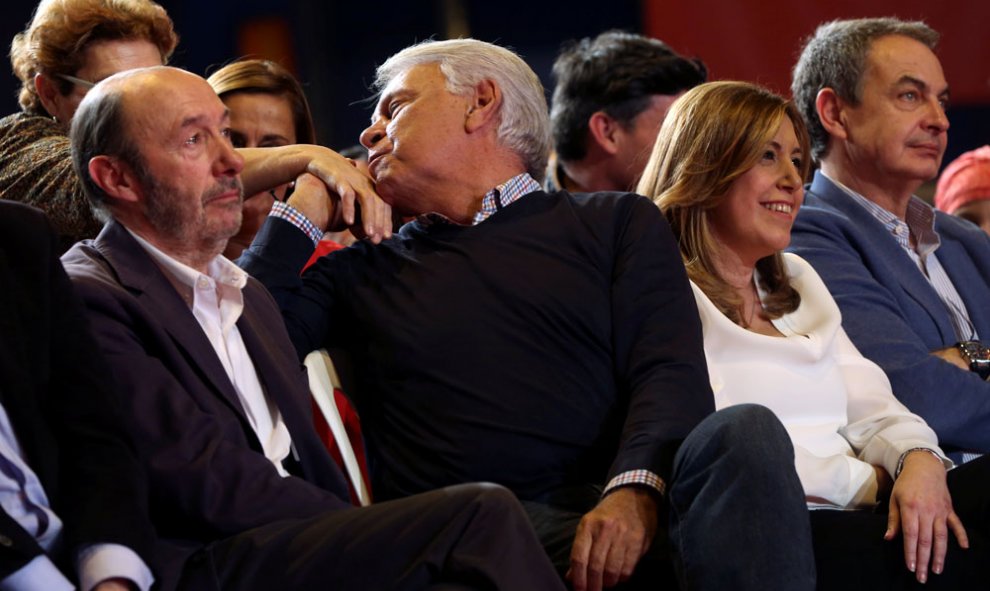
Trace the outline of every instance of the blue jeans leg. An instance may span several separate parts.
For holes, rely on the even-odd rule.
[[[773,412],[759,405],[745,404],[721,410],[708,417],[691,432],[677,453],[669,496],[671,507],[670,537],[681,588],[687,590],[754,590],[810,591],[815,589],[815,568],[809,518],[803,491],[794,466],[794,453],[788,434]]]

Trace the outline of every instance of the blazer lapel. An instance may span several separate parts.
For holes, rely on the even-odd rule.
[[[885,268],[893,274],[904,291],[928,313],[943,339],[948,342],[955,340],[955,333],[945,305],[938,294],[915,264],[880,221],[851,197],[820,173],[816,172],[811,190],[815,194],[825,199],[828,203],[848,217],[854,226],[863,229],[862,236],[870,257],[882,261]]]
[[[211,385],[221,399],[234,411],[244,424],[248,433],[253,433],[238,396],[211,344],[185,302],[168,279],[140,244],[117,221],[110,221],[93,244],[113,269],[123,286],[132,292],[149,312],[158,318],[169,319],[161,324],[174,341],[178,350],[189,359],[188,365],[200,374],[203,383]]]
[[[942,243],[936,253],[942,265],[964,303],[968,314],[981,339],[985,342],[990,342],[990,293],[978,270],[974,265],[973,259],[962,244],[954,238],[942,233]]]

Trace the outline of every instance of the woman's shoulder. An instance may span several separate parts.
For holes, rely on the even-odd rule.
[[[824,325],[838,326],[841,322],[841,314],[838,307],[823,281],[811,264],[801,257],[792,253],[784,253],[783,258],[785,266],[791,285],[801,295],[801,303],[798,309],[792,314],[794,318],[806,330],[820,329]]]

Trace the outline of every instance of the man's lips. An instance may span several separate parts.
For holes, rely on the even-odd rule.
[[[909,143],[909,147],[915,150],[932,156],[939,157],[942,155],[943,149],[940,143],[925,142]]]

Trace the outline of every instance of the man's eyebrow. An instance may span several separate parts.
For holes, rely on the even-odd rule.
[[[202,126],[207,124],[209,120],[208,116],[205,114],[199,114],[184,118],[182,121],[180,126],[183,128],[195,126]],[[230,112],[229,108],[225,108],[220,119],[221,123],[228,121],[230,116]]]
[[[400,88],[388,94],[382,95],[379,99],[375,110],[371,117],[371,123],[374,124],[377,115],[387,110],[389,104],[397,98],[405,98],[414,94],[413,90]]]
[[[910,75],[905,75],[898,79],[896,86],[911,85],[926,93],[932,91],[932,87],[927,82]],[[950,93],[947,85],[937,96],[944,100],[948,98]]]

